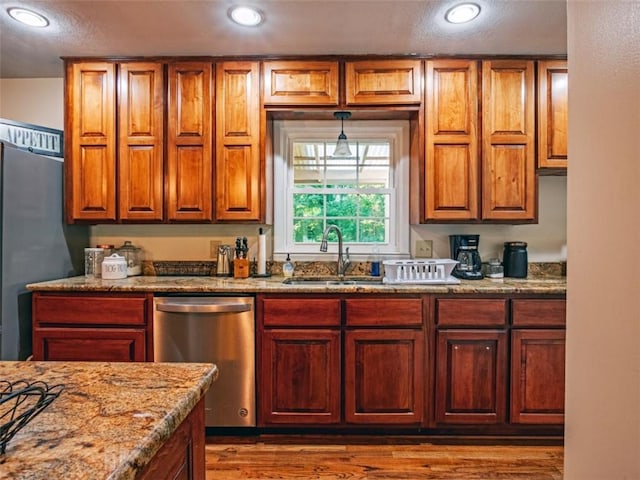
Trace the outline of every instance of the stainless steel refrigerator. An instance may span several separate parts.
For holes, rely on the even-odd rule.
[[[25,360],[31,353],[31,293],[24,287],[30,283],[74,276],[83,271],[83,248],[88,246],[89,238],[88,226],[64,225],[63,208],[63,169],[64,163],[61,159],[35,154],[21,150],[8,143],[0,142],[0,285],[2,294],[0,299],[1,327],[0,359],[5,360]]]

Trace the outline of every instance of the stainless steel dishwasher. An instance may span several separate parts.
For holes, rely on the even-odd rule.
[[[153,330],[155,362],[199,362],[216,363],[220,374],[205,397],[205,423],[207,427],[248,427],[256,425],[255,374],[255,326],[253,297],[202,296],[198,297],[167,296],[154,298],[154,319]]]

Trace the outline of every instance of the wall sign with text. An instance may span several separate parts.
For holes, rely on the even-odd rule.
[[[0,140],[10,142],[20,149],[29,151],[34,153],[56,157],[63,157],[63,131],[25,123],[8,120],[0,118]]]

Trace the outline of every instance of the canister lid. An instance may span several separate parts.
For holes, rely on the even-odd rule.
[[[507,247],[512,248],[516,248],[520,247],[521,248],[525,248],[527,247],[527,243],[522,241],[511,241],[507,242],[504,242],[504,246]]]
[[[141,250],[140,249],[140,247],[136,247],[136,246],[131,243],[133,242],[126,240],[128,241],[124,241],[124,243],[122,246],[118,247],[118,250],[131,251]]]
[[[122,256],[118,255],[117,253],[113,253],[113,254],[104,258],[103,262],[110,263],[116,263],[114,264],[120,263],[124,263],[126,266],[126,259]]]

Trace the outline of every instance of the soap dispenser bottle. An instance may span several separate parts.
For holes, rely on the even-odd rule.
[[[287,254],[286,260],[282,267],[283,274],[285,277],[289,277],[293,276],[294,270],[294,265],[290,258],[290,254]]]

